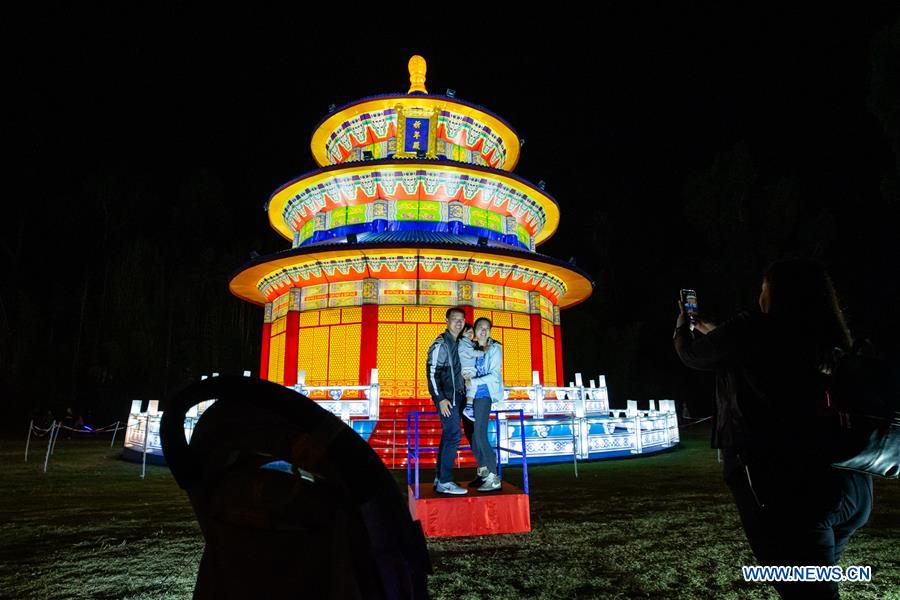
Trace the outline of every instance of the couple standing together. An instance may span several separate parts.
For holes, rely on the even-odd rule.
[[[497,457],[488,439],[488,426],[492,402],[502,402],[504,389],[501,370],[503,362],[501,344],[490,337],[492,322],[485,317],[477,318],[471,327],[465,321],[465,312],[460,308],[451,308],[446,313],[447,329],[430,345],[426,366],[429,390],[440,416],[442,431],[437,457],[435,491],[444,494],[462,495],[469,491],[453,482],[452,470],[464,426],[477,463],[477,478],[468,485],[483,492],[499,490],[502,483],[497,473]]]

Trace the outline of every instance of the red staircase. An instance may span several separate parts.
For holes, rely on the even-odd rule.
[[[379,407],[380,417],[369,439],[369,443],[389,469],[405,468],[407,464],[407,445],[408,435],[414,444],[414,431],[407,431],[407,417],[409,413],[418,411],[435,412],[434,403],[429,399],[382,399]],[[441,434],[440,423],[436,415],[420,415],[419,420],[419,448],[438,448]],[[459,467],[473,467],[475,463],[474,458],[469,450],[458,452]],[[434,468],[437,453],[423,453],[421,468]],[[469,445],[464,435],[460,445]]]

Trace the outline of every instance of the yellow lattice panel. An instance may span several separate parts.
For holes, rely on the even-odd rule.
[[[503,311],[493,311],[493,325],[499,327],[512,327],[511,318],[511,313]]]
[[[378,327],[377,358],[376,362],[379,373],[379,383],[381,387],[381,393],[383,397],[396,397],[396,360],[395,351],[397,332],[397,324],[392,324],[380,323]]]
[[[406,306],[404,309],[404,322],[421,323],[428,323],[431,321],[430,308],[426,306]]]
[[[554,330],[552,322],[542,319],[541,324],[542,333],[554,339]]]
[[[278,335],[285,332],[286,326],[286,317],[281,317],[273,322],[271,328],[270,335],[273,336]]]
[[[361,352],[361,324],[356,324],[346,325],[347,331],[345,343],[346,354],[345,357],[345,385],[359,385],[360,356]]]
[[[331,327],[329,348],[328,381],[329,385],[357,385],[359,372],[360,338],[360,324],[351,324]]]
[[[352,323],[361,323],[361,307],[353,307],[351,308],[345,308],[341,309],[341,322],[345,324]]]
[[[310,373],[313,369],[313,357],[316,352],[322,352],[322,349],[315,346],[316,337],[314,329],[301,327],[298,334],[298,344],[297,367],[298,372],[303,370],[306,374],[306,381],[309,382]]]
[[[504,329],[499,327],[492,327],[491,332],[491,337],[501,344],[501,348],[503,359],[501,366],[501,376],[504,382],[506,381],[506,353],[507,349],[505,345],[506,337]]]
[[[335,309],[323,310],[320,314],[320,321],[321,325],[330,325],[339,324],[340,322],[341,309],[337,308]]]
[[[319,325],[319,311],[307,311],[305,312],[301,312],[299,316],[299,327],[308,327],[315,326]]]
[[[512,316],[512,327],[522,329],[530,329],[530,320],[528,315],[522,314],[517,314],[513,313]]]
[[[531,359],[530,334],[529,330],[505,329],[504,334],[504,383],[511,386],[526,385],[531,385]]]
[[[403,318],[402,314],[402,306],[392,306],[380,305],[378,311],[379,323],[388,322],[402,322]]]
[[[268,380],[281,384],[284,382],[284,354],[285,334],[270,337],[268,372]]]
[[[554,340],[546,336],[542,336],[543,357],[544,377],[544,383],[551,386],[556,385],[557,380],[555,346]]]
[[[414,324],[398,324],[396,342],[394,350],[396,358],[396,398],[412,398],[416,396],[417,353],[416,334],[418,325]]]
[[[446,312],[449,307],[443,306],[445,307],[431,307],[431,323],[441,323],[446,324]]]
[[[475,320],[484,317],[492,320],[491,310],[485,309],[479,309],[477,308],[473,310],[473,325]]]
[[[421,324],[417,326],[417,343],[416,362],[417,382],[416,397],[421,398],[431,398],[428,387],[426,366],[427,358],[427,352],[432,343],[446,328],[446,324]]]
[[[301,328],[299,332],[298,355],[298,370],[306,371],[306,383],[310,385],[326,385],[328,381],[328,365],[329,353],[325,350],[329,348],[329,327],[320,327]]]

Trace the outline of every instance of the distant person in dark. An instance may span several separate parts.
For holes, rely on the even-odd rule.
[[[837,564],[853,532],[867,522],[872,502],[872,481],[868,475],[832,468],[830,441],[817,429],[814,417],[826,403],[825,376],[832,366],[835,347],[849,350],[852,342],[830,278],[822,266],[813,261],[799,259],[777,262],[766,271],[758,301],[760,312],[743,312],[718,326],[698,318],[692,332],[681,303],[674,336],[675,351],[687,367],[716,372],[716,410],[712,444],[723,456],[725,482],[732,491],[746,536],[759,565],[822,566]],[[839,598],[837,582],[794,583],[773,583],[782,598]]]
[[[462,495],[469,491],[453,482],[452,471],[457,451],[461,438],[461,424],[462,414],[465,407],[465,386],[462,376],[458,350],[458,338],[465,326],[465,314],[462,308],[451,308],[446,311],[447,329],[433,341],[428,351],[426,365],[426,373],[430,394],[440,416],[442,431],[437,457],[435,491],[443,494]]]
[[[67,428],[68,428],[65,435],[65,439],[71,439],[71,429],[73,429],[75,424],[75,419],[72,407],[67,407],[65,415],[63,418],[62,425]]]

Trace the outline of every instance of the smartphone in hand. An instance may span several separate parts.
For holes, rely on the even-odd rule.
[[[692,326],[696,323],[696,319],[698,314],[698,305],[696,292],[692,289],[680,289],[680,300],[687,316],[689,322]]]

